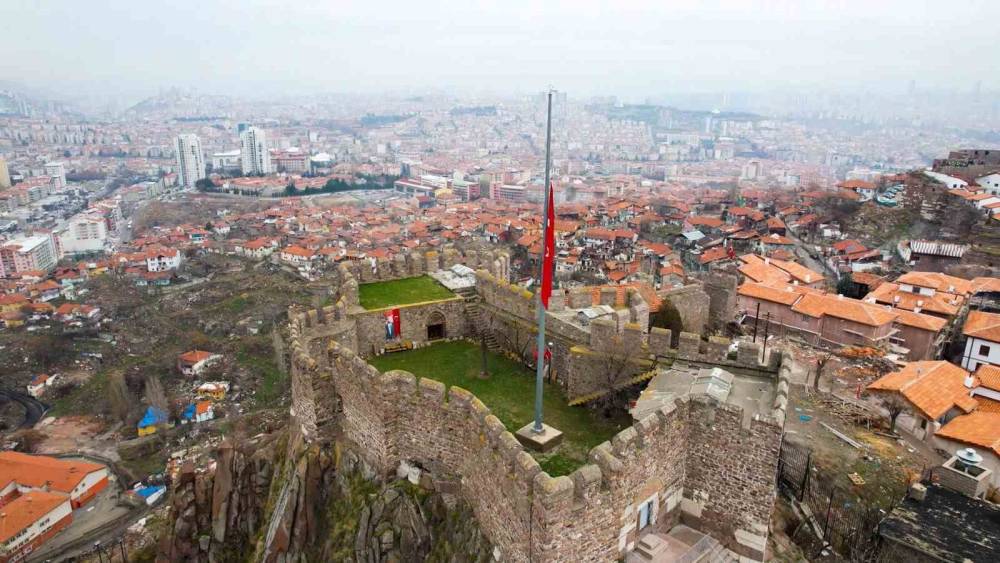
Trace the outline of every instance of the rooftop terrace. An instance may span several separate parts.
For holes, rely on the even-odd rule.
[[[755,414],[769,414],[777,391],[774,381],[760,377],[734,374],[720,368],[701,368],[677,362],[669,367],[661,366],[640,396],[632,410],[633,417],[637,420],[660,407],[666,402],[691,394],[708,394],[723,403],[735,405],[743,409],[744,427]]]

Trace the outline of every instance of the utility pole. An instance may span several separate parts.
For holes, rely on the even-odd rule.
[[[536,380],[533,433],[540,434],[544,433],[542,408],[543,400],[543,383],[546,342],[545,333],[545,308],[542,302],[542,280],[544,276],[546,244],[544,238],[548,228],[549,202],[551,151],[552,97],[554,92],[550,89],[547,94],[547,112],[543,198],[542,229],[543,237],[539,268],[539,274],[537,280],[536,299],[538,330],[536,345]]]
[[[756,311],[754,319],[754,324],[753,341],[755,344],[757,337],[757,333],[759,317],[760,309],[760,304],[759,300],[756,306]]]
[[[770,312],[767,312],[765,319],[765,329],[763,342],[761,362],[764,362],[766,359],[766,353],[768,336],[769,332],[770,316]]]

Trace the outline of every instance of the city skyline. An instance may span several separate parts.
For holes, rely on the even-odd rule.
[[[0,46],[8,55],[0,65],[3,78],[65,96],[107,94],[141,100],[166,87],[194,88],[207,93],[265,96],[335,92],[373,93],[449,92],[461,95],[534,92],[553,85],[581,96],[614,94],[630,101],[676,93],[743,91],[753,93],[818,90],[841,91],[906,92],[912,81],[922,89],[971,92],[977,88],[990,92],[998,87],[988,59],[980,55],[993,41],[985,26],[954,31],[971,13],[984,20],[1000,14],[999,6],[984,2],[963,2],[965,9],[942,10],[939,2],[882,2],[874,6],[859,2],[804,6],[799,3],[675,3],[667,8],[652,2],[610,3],[481,3],[474,6],[412,6],[404,3],[344,4],[313,6],[256,1],[184,4],[168,10],[108,1],[92,3],[85,12],[70,2],[48,2],[42,7],[16,0],[0,6],[0,18],[19,23],[0,39]],[[79,32],[70,37],[58,32],[71,22]]]

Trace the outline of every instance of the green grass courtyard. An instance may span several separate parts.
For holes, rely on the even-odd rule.
[[[364,283],[359,285],[359,297],[360,305],[366,309],[370,310],[452,298],[457,296],[431,277],[426,275],[383,282]]]
[[[479,378],[481,359],[479,346],[463,341],[452,341],[404,352],[383,355],[372,359],[370,363],[383,372],[396,369],[409,371],[418,377],[426,377],[440,381],[447,386],[459,386],[473,393],[484,402],[512,433],[533,420],[534,406],[534,373],[520,364],[503,356],[490,352],[488,359],[489,379]],[[543,402],[544,422],[564,432],[564,442],[549,453],[532,452],[544,470],[553,476],[566,475],[587,462],[587,456],[591,448],[605,441],[630,424],[630,417],[624,411],[619,417],[610,419],[582,407],[568,407],[557,386],[546,383]]]

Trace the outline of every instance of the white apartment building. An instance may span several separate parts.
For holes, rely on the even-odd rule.
[[[56,231],[57,245],[61,255],[70,255],[100,252],[105,250],[108,237],[107,223],[104,217],[97,213],[82,213],[74,216],[60,229]]]
[[[241,169],[244,175],[257,174],[268,174],[272,173],[270,155],[266,140],[266,134],[264,130],[253,127],[249,127],[240,134],[241,146]]]
[[[175,139],[174,146],[177,163],[178,185],[193,187],[198,180],[206,178],[204,156],[199,138],[193,134],[180,134]]]
[[[213,172],[223,173],[224,172],[237,172],[241,170],[241,150],[231,150],[212,154],[211,161]]]
[[[66,185],[66,176],[64,164],[61,162],[53,162],[44,164],[45,174],[51,177],[56,188],[64,188]]]
[[[0,189],[8,188],[12,185],[7,164],[3,158],[0,158]]]

